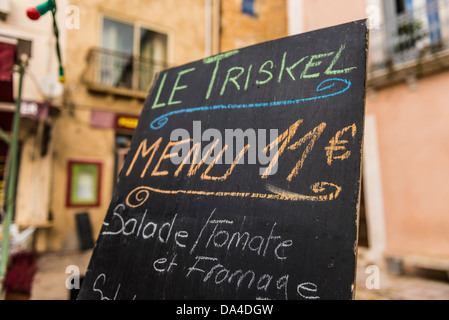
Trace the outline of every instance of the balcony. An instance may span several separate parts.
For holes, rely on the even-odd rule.
[[[83,79],[89,90],[93,92],[109,94],[133,98],[144,99],[146,98],[150,84],[155,74],[167,68],[167,64],[162,62],[104,49],[94,48],[89,51],[87,59],[87,68]]]
[[[424,6],[403,12],[392,17],[387,17],[379,29],[370,29],[370,46],[368,70],[369,85],[379,87],[410,78],[416,78],[449,67],[449,0],[436,0],[428,3]]]

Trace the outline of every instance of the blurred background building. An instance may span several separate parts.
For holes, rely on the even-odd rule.
[[[359,254],[372,263],[381,264],[386,261],[391,272],[401,272],[404,264],[449,272],[449,210],[445,202],[449,195],[449,187],[445,184],[449,177],[449,110],[447,103],[449,80],[449,0],[152,0],[140,1],[58,0],[58,20],[66,80],[64,87],[56,82],[57,66],[51,17],[46,15],[34,23],[25,16],[25,9],[41,3],[33,0],[0,0],[0,39],[1,79],[0,126],[10,130],[17,78],[12,73],[12,56],[17,50],[18,40],[29,40],[32,44],[30,64],[26,73],[20,133],[20,160],[14,221],[21,231],[29,226],[34,228],[32,246],[39,252],[89,250],[98,235],[111,198],[115,182],[122,165],[153,77],[158,71],[244,46],[369,17],[370,38],[367,88],[365,137],[359,241]],[[8,146],[0,141],[0,194],[4,179],[3,169],[8,166]]]
[[[402,272],[404,265],[449,272],[449,216],[445,200],[449,194],[446,181],[449,176],[449,126],[449,111],[447,107],[447,90],[449,82],[449,0],[368,0],[364,1],[346,0],[335,1],[315,0],[293,1],[300,6],[304,15],[297,31],[306,31],[329,26],[365,17],[369,18],[370,29],[363,174],[359,240],[359,251],[369,261],[380,263],[385,259],[390,272]]]
[[[25,1],[0,1],[0,127],[7,132],[11,131],[19,78],[15,65],[23,53],[27,54],[29,58],[23,83],[20,111],[21,117],[19,135],[19,170],[16,188],[17,192],[16,205],[14,220],[21,228],[30,227],[49,227],[49,214],[51,210],[51,197],[53,186],[53,165],[54,151],[52,147],[52,129],[56,122],[57,115],[63,106],[61,97],[64,91],[63,87],[58,81],[58,62],[55,48],[56,40],[53,34],[51,15],[43,16],[38,23],[30,20],[25,14],[27,8],[36,6],[36,1],[29,0]],[[2,208],[5,204],[5,184],[9,160],[8,156],[9,146],[4,141],[0,139],[0,201]],[[60,42],[65,48],[66,38],[66,29],[61,27],[60,36]],[[64,9],[57,12],[57,19],[61,21],[65,19]],[[59,5],[64,7],[68,6],[68,1],[59,1]]]

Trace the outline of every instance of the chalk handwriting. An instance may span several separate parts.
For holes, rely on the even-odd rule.
[[[142,185],[130,191],[126,199],[126,204],[131,207],[139,207],[147,201],[151,192],[162,194],[225,197],[248,198],[256,198],[272,200],[295,201],[331,201],[337,199],[343,189],[337,184],[327,181],[320,181],[309,186],[313,194],[299,193],[282,189],[266,183],[266,189],[271,193],[249,192],[236,192],[231,190],[216,192],[205,190],[171,190]],[[323,122],[297,140],[292,141],[303,121],[301,118],[293,124],[283,133],[263,149],[266,154],[272,149],[276,150],[268,165],[262,172],[261,179],[265,179],[271,175],[284,153],[288,151],[295,151],[303,146],[304,151],[285,180],[292,181],[298,174],[303,167],[308,156],[313,150],[326,128],[327,123]],[[185,144],[189,146],[193,139],[188,139],[168,143],[158,161],[151,172],[151,176],[166,176],[171,174],[176,178],[182,172],[184,167],[190,162],[190,167],[186,173],[187,179],[197,174],[205,162],[220,141],[216,140],[201,159],[200,157],[201,151],[198,143],[192,146],[181,162],[177,162],[177,169],[172,173],[167,170],[160,170],[161,163],[173,156],[178,156],[177,152],[171,154],[170,149]],[[356,125],[352,124],[337,132],[325,148],[326,156],[323,160],[330,166],[335,159],[344,160],[350,158],[351,152],[348,148],[349,141],[340,139],[348,131],[354,139],[357,130]],[[155,156],[163,141],[162,136],[149,147],[146,138],[141,142],[126,173],[128,177],[133,171],[136,163],[142,159],[147,161],[140,175],[141,179],[145,177]],[[232,174],[243,156],[252,147],[248,144],[243,146],[226,172],[221,176],[213,176],[211,172],[225,152],[227,146],[220,150],[210,163],[203,171],[200,179],[219,182],[224,181]],[[193,155],[193,161],[189,160]]]
[[[144,178],[150,173],[151,177],[164,177],[170,175],[178,177],[183,171],[187,178],[200,174],[201,180],[220,182],[227,180],[234,172],[237,165],[250,148],[250,144],[240,146],[241,150],[237,152],[233,162],[221,176],[216,176],[212,174],[214,167],[220,164],[228,145],[215,151],[217,145],[221,145],[221,141],[217,140],[210,143],[211,147],[201,156],[200,143],[192,144],[192,139],[168,142],[153,169],[149,170],[157,152],[163,143],[164,138],[160,137],[149,147],[146,139],[142,140],[126,172],[126,176],[130,176],[139,161],[147,161],[139,177]],[[151,192],[162,194],[225,197],[250,198],[256,198],[272,200],[295,201],[331,201],[336,199],[342,191],[341,187],[331,181],[320,181],[309,186],[313,194],[301,193],[283,190],[268,183],[266,189],[271,193],[249,192],[236,192],[231,190],[216,192],[205,190],[171,190],[142,185],[135,188],[128,194],[126,202],[129,207],[138,207],[146,202]],[[275,152],[270,158],[268,165],[262,172],[261,179],[266,179],[272,174],[273,168],[277,168],[279,162],[285,153],[295,151],[302,147],[303,153],[296,153],[301,156],[285,180],[290,181],[297,177],[309,155],[314,150],[316,143],[323,134],[327,125],[323,122],[297,140],[295,142],[294,138],[303,120],[299,119],[263,149],[267,155],[270,150]],[[343,135],[351,135],[353,139],[357,131],[355,123],[338,131],[329,142],[329,145],[325,147],[325,156],[323,160],[330,166],[334,160],[344,160],[350,158],[351,152],[348,148],[350,141],[341,139]],[[178,153],[170,152],[174,147],[179,151],[180,146],[188,147],[189,152],[184,151],[184,160],[176,162],[177,169],[170,172],[166,164],[172,157],[179,157]],[[215,155],[206,168],[206,161],[214,151]],[[191,163],[187,171],[183,170],[187,163]]]
[[[209,79],[205,99],[208,100],[214,92],[214,87],[219,95],[223,96],[227,89],[231,86],[235,91],[248,90],[250,79],[259,86],[269,84],[275,77],[275,72],[279,73],[276,78],[278,83],[284,81],[284,74],[288,75],[290,80],[305,79],[317,78],[323,74],[327,76],[333,76],[347,74],[358,67],[348,67],[338,70],[333,70],[340,60],[346,48],[346,44],[342,44],[337,53],[333,52],[321,53],[302,57],[290,65],[287,65],[287,60],[288,52],[283,52],[281,64],[277,63],[271,59],[264,61],[259,68],[253,68],[253,64],[246,66],[233,66],[224,71],[220,66],[220,61],[239,54],[239,49],[204,59],[202,64],[215,64]],[[157,89],[156,95],[152,105],[152,109],[160,108],[182,103],[182,100],[174,100],[177,91],[188,90],[188,84],[178,85],[182,77],[195,71],[195,67],[179,71],[171,88],[166,88],[167,73],[164,73]],[[166,123],[167,118],[162,118],[157,121],[152,122],[151,128],[158,129]],[[163,91],[170,92],[168,102],[159,102],[161,95]],[[220,72],[226,75],[222,83],[217,83],[217,74]],[[328,66],[322,70],[316,68],[323,64]],[[312,100],[320,97],[310,97]],[[189,83],[188,79],[183,83]],[[188,112],[186,108],[183,112]]]
[[[106,283],[107,279],[106,275],[102,273],[103,274],[98,275],[93,285],[93,291],[99,294],[100,298],[100,300],[116,300],[118,299],[121,286],[121,284],[117,284],[117,288],[113,294],[113,296],[111,297],[106,296],[102,288]],[[137,299],[135,294],[132,299],[133,300]]]
[[[316,95],[309,97],[288,100],[254,103],[221,105],[221,104],[175,110],[158,117],[151,122],[150,127],[154,130],[160,129],[167,123],[170,116],[186,113],[200,112],[221,110],[244,109],[249,109],[267,107],[284,107],[311,101],[333,97],[341,94],[347,91],[351,86],[351,81],[345,79],[335,78],[325,80],[318,85],[316,91]],[[333,90],[328,90],[338,87],[338,85],[341,87]]]
[[[189,235],[187,231],[183,230],[174,230],[175,225],[177,225],[177,213],[171,221],[162,223],[146,220],[147,214],[147,210],[136,218],[130,218],[126,219],[126,206],[123,204],[119,204],[114,209],[112,217],[109,222],[104,222],[103,224],[106,229],[100,233],[104,236],[117,236],[121,235],[126,236],[132,236],[136,238],[141,238],[144,240],[150,239],[162,244],[166,244],[170,241],[174,242],[176,246],[182,248],[186,247],[185,240]]]
[[[334,159],[338,159],[343,160],[347,159],[351,155],[351,151],[347,151],[345,144],[349,144],[347,140],[340,140],[343,135],[346,132],[350,130],[353,139],[357,131],[357,128],[355,124],[351,125],[337,132],[335,136],[329,141],[329,146],[325,148],[327,157],[327,165],[331,165]],[[342,155],[337,156],[333,154],[337,151],[341,152],[346,151]]]
[[[255,198],[271,200],[294,201],[316,201],[320,202],[327,201],[331,201],[337,198],[341,191],[341,187],[332,183],[326,182],[318,182],[309,187],[313,192],[318,193],[326,190],[325,187],[328,186],[332,187],[334,191],[328,194],[322,195],[306,195],[290,192],[285,192],[277,188],[267,184],[267,189],[273,193],[229,192],[218,192],[195,190],[166,190],[149,186],[140,186],[132,190],[125,199],[128,206],[135,208],[142,206],[148,199],[151,192],[162,194],[175,195],[181,194],[188,195],[223,197],[246,198]]]
[[[247,231],[231,231],[234,230],[245,230],[245,218],[241,224],[233,220],[221,219],[212,219],[215,213],[216,209],[214,209],[203,226],[195,242],[190,251],[192,255],[196,250],[213,248],[218,249],[222,248],[227,251],[231,250],[250,253],[252,252],[256,255],[262,257],[272,257],[276,260],[287,260],[286,250],[293,245],[293,241],[289,239],[284,240],[281,236],[275,234],[277,223],[273,223],[269,232],[267,229],[265,234],[258,234],[254,235]],[[205,246],[200,249],[197,245],[202,242]],[[228,228],[225,226],[231,226]]]
[[[288,285],[289,275],[276,276],[268,274],[257,275],[255,271],[251,269],[244,269],[230,270],[220,263],[217,258],[202,256],[195,256],[195,263],[190,267],[188,269],[186,276],[187,278],[193,274],[201,273],[203,283],[212,282],[217,285],[225,284],[235,286],[236,291],[243,289],[256,289],[266,294],[271,289],[277,290],[281,292],[285,300],[288,300]]]
[[[235,219],[229,219],[218,216],[217,209],[213,209],[197,235],[192,236],[189,232],[182,230],[183,226],[182,220],[177,212],[168,222],[157,222],[149,220],[146,209],[143,214],[130,214],[130,210],[136,210],[120,203],[115,207],[112,217],[104,225],[103,236],[110,236],[133,237],[148,241],[153,241],[158,244],[170,248],[166,255],[155,257],[151,263],[151,271],[156,275],[161,276],[171,273],[184,272],[185,279],[200,274],[200,281],[205,284],[210,283],[219,286],[229,286],[237,291],[246,290],[256,290],[258,299],[268,299],[275,298],[288,299],[288,287],[291,276],[287,274],[258,273],[249,267],[232,269],[217,257],[220,251],[225,252],[224,256],[228,257],[233,254],[246,255],[251,255],[277,263],[285,264],[288,260],[289,252],[293,250],[294,242],[277,233],[278,223],[274,222],[262,229],[258,229],[257,233],[248,229],[246,217]],[[120,298],[121,284],[113,285],[109,283],[106,274],[101,273],[96,278],[92,288],[101,300],[115,300]],[[317,293],[318,287],[310,282],[304,282],[296,286],[296,296],[305,299],[317,299],[318,297],[309,293]],[[193,258],[189,260],[177,261],[178,253],[185,250]],[[216,256],[211,256],[210,252],[215,252]],[[187,267],[179,268],[180,264],[185,265]],[[209,255],[201,254],[208,251]],[[111,291],[111,286],[116,289]]]

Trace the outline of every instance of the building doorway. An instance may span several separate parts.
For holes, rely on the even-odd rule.
[[[116,182],[122,169],[124,164],[131,145],[132,135],[126,134],[116,134],[115,145],[115,182]]]

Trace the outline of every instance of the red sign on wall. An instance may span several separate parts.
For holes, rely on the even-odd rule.
[[[90,124],[94,127],[99,128],[113,129],[118,130],[133,131],[136,129],[139,117],[137,116],[126,114],[117,114],[109,112],[96,111],[92,111]]]

